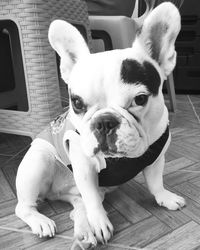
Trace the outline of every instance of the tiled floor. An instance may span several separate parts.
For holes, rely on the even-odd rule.
[[[181,194],[186,198],[187,206],[180,211],[169,211],[158,206],[145,187],[143,176],[139,175],[133,180],[117,189],[114,193],[108,195],[106,199],[105,205],[115,229],[115,233],[111,242],[106,246],[99,246],[98,249],[120,250],[131,249],[142,249],[181,250],[200,249],[200,117],[200,96],[177,96],[177,102],[178,109],[176,114],[170,114],[170,124],[172,135],[172,142],[167,154],[164,180],[165,184],[169,189]],[[40,239],[32,235],[27,226],[15,216],[14,211],[16,203],[15,178],[18,166],[31,141],[27,138],[21,136],[0,134],[0,249],[21,249],[31,249],[35,250],[44,249],[52,250],[59,249],[69,249],[72,243],[73,229],[73,224],[69,217],[71,205],[61,202],[45,202],[40,205],[40,211],[54,219],[58,228],[58,235],[53,239]]]

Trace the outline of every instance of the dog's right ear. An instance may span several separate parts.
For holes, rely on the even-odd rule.
[[[159,65],[163,71],[165,79],[171,73],[175,66],[176,60],[175,41],[177,37],[181,27],[181,21],[180,14],[178,10],[175,5],[170,2],[164,2],[151,11],[149,15],[145,19],[142,27],[141,32],[138,36],[138,38],[143,45],[147,52]]]
[[[76,62],[81,58],[89,54],[90,53],[86,43],[84,39],[78,30],[73,26],[67,22],[62,20],[54,20],[50,25],[48,35],[49,41],[53,49],[57,52],[61,59],[60,64],[61,75],[63,79],[66,83],[68,83],[68,79],[72,69]]]

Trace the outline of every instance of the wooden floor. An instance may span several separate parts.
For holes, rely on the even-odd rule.
[[[172,141],[166,157],[166,163],[164,180],[166,187],[175,192],[180,194],[186,198],[187,206],[180,211],[172,212],[158,206],[145,187],[143,176],[139,175],[133,180],[117,189],[114,193],[108,195],[106,199],[105,205],[115,229],[114,237],[107,246],[99,246],[98,249],[122,250],[129,249],[146,249],[181,250],[200,249],[200,117],[200,96],[187,96],[177,96],[177,102],[178,109],[176,114],[170,114],[170,124],[172,135]],[[0,134],[0,249],[13,249],[17,250],[25,249],[42,250],[69,249],[72,243],[73,229],[73,224],[69,217],[71,206],[68,204],[60,202],[46,202],[40,205],[40,211],[46,215],[54,219],[58,228],[58,235],[52,239],[40,239],[32,235],[28,227],[14,215],[14,210],[16,203],[15,178],[18,165],[27,148],[30,143],[30,139],[22,136]]]

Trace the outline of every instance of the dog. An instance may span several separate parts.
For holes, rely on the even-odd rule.
[[[70,216],[74,221],[74,236],[87,246],[96,246],[97,242],[106,243],[113,235],[113,227],[102,204],[106,192],[132,178],[142,170],[149,190],[159,205],[171,210],[176,210],[185,206],[185,199],[165,189],[163,185],[163,173],[165,158],[165,154],[170,142],[168,111],[165,105],[162,92],[163,82],[175,67],[176,61],[175,41],[180,29],[180,15],[178,10],[170,1],[161,4],[149,13],[130,48],[91,54],[84,39],[77,29],[67,22],[60,20],[53,21],[50,25],[48,37],[51,45],[60,57],[60,70],[62,78],[68,86],[70,103],[68,111],[58,117],[43,131],[34,139],[30,148],[24,157],[18,169],[16,180],[18,203],[15,210],[17,216],[30,226],[33,233],[43,237],[53,237],[56,232],[56,226],[53,220],[40,213],[37,209],[37,201],[46,198],[52,200],[57,199],[70,202],[74,208]]]

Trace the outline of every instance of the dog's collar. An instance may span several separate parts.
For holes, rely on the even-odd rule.
[[[169,128],[168,125],[165,131],[158,140],[157,140],[152,144],[150,146],[146,152],[141,156],[137,158],[106,158],[106,168],[102,170],[99,174],[99,186],[106,186],[104,187],[113,186],[117,186],[122,184],[128,181],[133,178],[146,167],[154,163],[161,153],[169,138]]]

